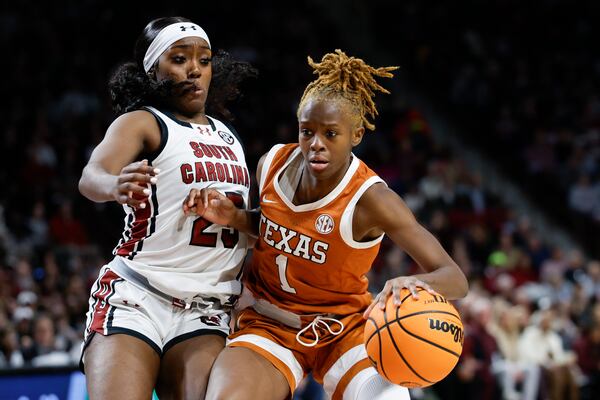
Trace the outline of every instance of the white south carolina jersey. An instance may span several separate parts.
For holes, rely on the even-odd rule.
[[[157,183],[149,186],[151,193],[144,209],[125,206],[125,232],[112,254],[120,257],[126,265],[146,278],[152,286],[174,297],[187,300],[196,296],[226,299],[231,295],[240,293],[239,273],[247,252],[248,240],[246,235],[233,229],[211,223],[200,217],[194,216],[186,217],[182,210],[183,202],[191,189],[211,187],[230,197],[239,208],[247,208],[250,179],[242,145],[238,137],[222,122],[209,117],[210,125],[199,125],[178,120],[174,115],[150,107],[146,107],[155,117],[161,129],[161,146],[153,155],[143,155],[153,167],[160,169],[157,179]]]

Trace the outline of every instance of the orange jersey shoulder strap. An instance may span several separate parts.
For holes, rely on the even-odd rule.
[[[270,149],[266,156],[262,166],[259,187],[259,195],[265,186],[271,182],[279,169],[286,163],[294,151],[299,151],[299,144],[277,144]]]

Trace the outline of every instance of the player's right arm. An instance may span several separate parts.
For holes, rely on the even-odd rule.
[[[159,126],[151,113],[139,110],[124,114],[117,118],[109,127],[104,138],[93,151],[89,161],[83,170],[79,183],[79,189],[82,194],[91,200],[97,202],[116,201],[121,204],[126,204],[136,207],[145,207],[145,201],[150,191],[146,187],[148,183],[154,183],[158,171],[148,164],[147,160],[135,161],[142,152],[151,152],[159,148],[161,139]]]
[[[238,209],[231,200],[221,193],[211,188],[205,188],[201,189],[192,189],[184,201],[183,206],[183,210],[186,215],[193,214],[200,216],[214,223],[231,227],[240,231],[256,237],[258,235],[260,220],[260,206],[254,209],[249,210],[245,209]],[[260,183],[262,173],[262,169],[266,155],[265,153],[259,160],[256,174],[257,182]]]

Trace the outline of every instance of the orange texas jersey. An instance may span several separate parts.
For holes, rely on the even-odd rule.
[[[350,167],[339,184],[327,196],[311,204],[293,205],[292,200],[301,176],[304,160],[297,144],[273,146],[265,159],[259,184],[261,212],[259,235],[250,267],[245,273],[245,282],[256,297],[264,299],[284,309],[298,314],[329,313],[344,315],[363,311],[372,300],[366,276],[377,254],[383,235],[368,242],[354,242],[352,231],[352,219],[355,206],[362,195],[371,185],[384,181],[354,155]]]

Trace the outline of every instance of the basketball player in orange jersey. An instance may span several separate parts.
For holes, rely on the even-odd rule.
[[[209,372],[229,333],[229,310],[232,296],[240,293],[241,285],[238,278],[247,248],[247,236],[231,229],[215,225],[201,218],[186,218],[181,209],[181,199],[189,193],[190,187],[214,187],[227,193],[241,207],[247,205],[249,182],[243,147],[232,129],[219,120],[207,114],[207,103],[224,114],[224,100],[235,94],[237,81],[254,73],[248,64],[234,61],[224,53],[213,54],[208,36],[199,25],[179,16],[152,20],[137,40],[134,61],[122,64],[111,79],[110,88],[116,111],[120,115],[110,126],[104,139],[96,148],[83,172],[79,185],[81,193],[95,202],[116,201],[124,206],[126,224],[122,236],[113,253],[115,257],[102,268],[91,292],[82,356],[90,399],[150,399],[155,388],[161,399],[204,398]]]
[[[392,77],[393,67],[375,68],[338,50],[324,56],[319,64],[307,59],[318,78],[306,87],[298,109],[299,144],[275,145],[260,161],[257,170],[260,194],[260,211],[237,210],[232,202],[215,190],[192,190],[184,202],[184,211],[258,236],[251,265],[245,273],[244,283],[255,299],[254,304],[240,312],[236,322],[236,331],[229,336],[227,347],[219,355],[210,375],[207,399],[284,399],[290,396],[308,371],[322,384],[327,395],[334,399],[373,399],[391,386],[370,365],[363,342],[365,318],[374,306],[385,307],[385,301],[391,294],[399,305],[401,288],[407,288],[417,297],[417,286],[455,300],[466,295],[468,284],[463,273],[435,238],[418,223],[403,201],[380,178],[351,152],[361,141],[366,129],[375,129],[366,114],[373,117],[378,113],[372,99],[375,91],[389,93],[375,81],[375,77]],[[385,233],[427,272],[422,274],[391,279],[373,301],[365,275],[371,267]],[[398,398],[409,398],[407,389],[398,387]]]

